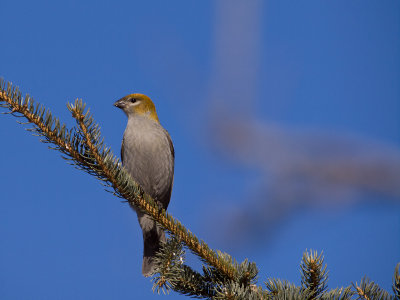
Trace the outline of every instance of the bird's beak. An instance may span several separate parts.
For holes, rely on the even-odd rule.
[[[124,103],[123,99],[120,99],[114,103],[114,106],[119,107],[117,108],[123,109],[125,106],[125,101]]]

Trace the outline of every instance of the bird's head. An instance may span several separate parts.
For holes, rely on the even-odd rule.
[[[157,122],[159,122],[154,103],[152,101],[148,96],[138,93],[134,93],[126,96],[120,99],[114,103],[114,107],[115,106],[123,110],[128,117],[138,115],[148,118]]]

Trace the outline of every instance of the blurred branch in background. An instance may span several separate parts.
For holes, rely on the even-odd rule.
[[[237,116],[225,116],[214,120],[214,141],[222,156],[227,157],[236,164],[259,171],[260,179],[252,192],[253,198],[228,217],[226,227],[229,231],[228,237],[239,239],[256,237],[263,231],[263,236],[269,236],[265,231],[273,231],[279,223],[297,209],[307,207],[339,206],[346,207],[352,203],[373,199],[367,195],[378,195],[387,201],[400,201],[400,150],[386,145],[357,138],[348,138],[319,133],[303,132],[257,121],[241,119]]]
[[[240,191],[239,199],[244,195],[248,199],[241,199],[241,204],[230,205],[231,212],[227,214],[219,211],[214,214],[220,227],[223,226],[224,233],[217,236],[224,236],[228,245],[243,245],[251,239],[262,236],[266,238],[276,231],[278,225],[299,209],[307,207],[322,207],[327,206],[348,207],[348,204],[379,198],[388,201],[400,202],[400,148],[354,136],[338,133],[334,135],[314,128],[297,128],[256,118],[257,99],[264,101],[279,101],[279,99],[266,99],[257,95],[258,87],[262,30],[261,1],[253,1],[248,5],[244,5],[242,0],[216,2],[216,21],[214,69],[210,94],[209,134],[212,147],[217,150],[219,157],[245,169],[254,170],[258,175],[255,184],[245,187],[246,191]],[[221,214],[226,217],[223,223],[220,218]]]

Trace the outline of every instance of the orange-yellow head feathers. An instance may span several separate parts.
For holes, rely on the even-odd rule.
[[[159,122],[154,103],[152,101],[148,96],[138,93],[133,93],[122,98],[115,102],[113,105],[123,110],[128,117],[130,116],[137,115],[143,116],[153,120]]]

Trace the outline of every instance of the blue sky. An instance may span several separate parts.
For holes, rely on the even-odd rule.
[[[400,2],[396,1],[179,1],[63,1],[4,1],[0,3],[2,36],[0,76],[14,83],[48,108],[70,126],[74,125],[65,104],[79,98],[84,99],[101,128],[106,141],[118,156],[126,117],[111,104],[130,92],[144,92],[155,102],[161,122],[171,134],[176,150],[175,183],[169,211],[212,247],[228,252],[239,260],[249,258],[260,267],[259,284],[269,277],[286,279],[299,284],[299,263],[304,250],[313,249],[324,252],[330,273],[329,287],[346,286],[366,275],[386,289],[390,289],[394,267],[400,260],[400,47]],[[66,164],[55,151],[50,151],[11,117],[4,114],[0,119],[1,153],[0,250],[0,299],[161,299],[151,291],[151,282],[141,276],[142,237],[135,215],[128,206],[104,191],[94,178]],[[172,292],[167,299],[184,298]],[[199,264],[189,257],[189,263]]]

